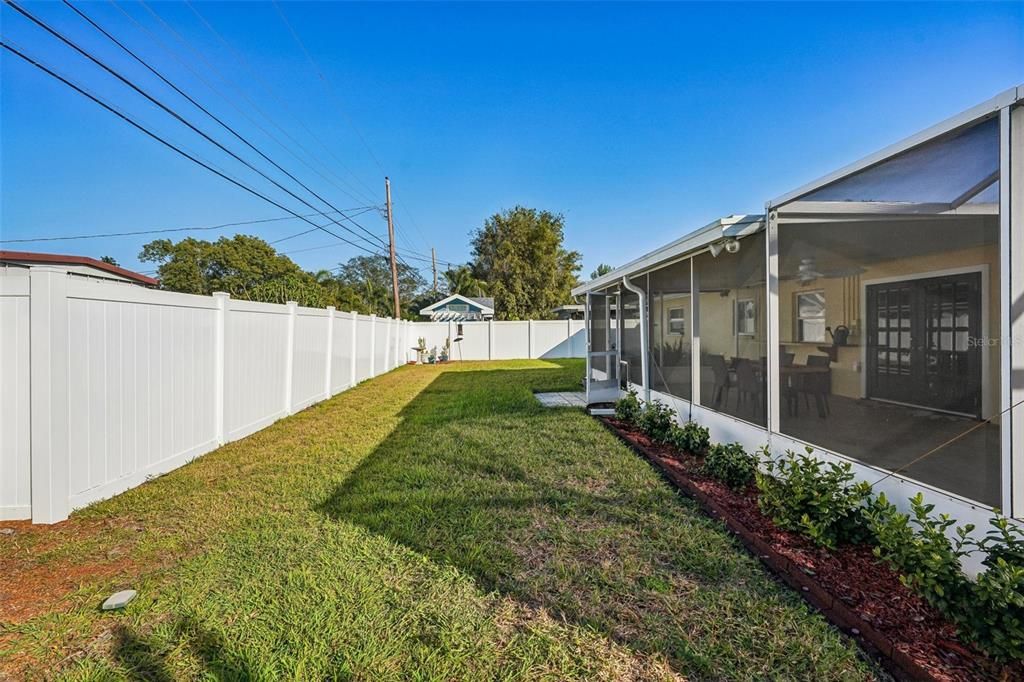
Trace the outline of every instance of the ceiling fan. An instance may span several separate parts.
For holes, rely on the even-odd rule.
[[[806,284],[821,278],[838,278],[859,275],[866,271],[858,266],[824,272],[818,270],[815,257],[809,257],[801,258],[795,275],[782,277],[782,279],[797,280],[802,284]]]

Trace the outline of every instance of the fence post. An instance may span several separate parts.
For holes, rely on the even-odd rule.
[[[286,305],[288,310],[287,324],[284,401],[285,413],[289,415],[293,414],[292,403],[293,366],[294,364],[294,348],[295,326],[297,307],[297,302],[293,301],[289,301]]]
[[[351,339],[350,377],[349,387],[355,387],[357,378],[357,363],[356,359],[357,349],[357,333],[358,313],[355,311],[350,311],[352,320]]]
[[[375,360],[376,326],[376,314],[370,314],[370,346],[369,369],[369,376],[372,378],[376,376]]]
[[[390,348],[392,333],[392,320],[388,317],[386,324],[385,348],[383,373],[385,373],[389,370],[388,363],[389,365]]]
[[[228,312],[230,294],[223,292],[214,292],[213,296],[216,307],[215,319],[214,362],[214,418],[215,438],[218,445],[223,445],[225,441],[225,370],[226,319]]]
[[[534,320],[531,318],[528,322],[528,347],[527,351],[528,359],[534,359]]]
[[[331,385],[333,354],[334,316],[335,310],[335,306],[327,306],[327,332],[326,355],[325,368],[324,391],[325,399],[332,396]]]
[[[488,360],[492,360],[494,356],[494,322],[493,318],[488,320]]]
[[[30,401],[31,515],[34,523],[53,523],[67,519],[70,509],[70,474],[68,408],[67,392],[68,382],[68,334],[67,271],[58,267],[38,266],[30,269],[30,370],[31,394]]]
[[[567,322],[567,353],[566,357],[571,358],[576,357],[575,352],[573,341],[572,319],[571,314]]]

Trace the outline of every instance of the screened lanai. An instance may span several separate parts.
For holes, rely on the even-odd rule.
[[[862,476],[940,491],[967,504],[1021,511],[1021,468],[1011,466],[1024,450],[1024,407],[1012,408],[1024,398],[1024,199],[1022,194],[1024,155],[1023,89],[1016,89],[769,203],[765,215],[724,218],[579,288],[576,293],[603,291],[621,300],[622,318],[615,358],[619,377],[652,398],[670,401],[684,419],[693,416],[712,424],[712,438],[771,445],[774,450],[810,446],[820,453],[858,462]]]
[[[920,481],[991,506],[1001,505],[1000,360],[1002,274],[1000,264],[1000,131],[998,111],[774,207],[778,238],[778,268],[780,431],[798,439]],[[814,363],[821,367],[821,374],[790,374],[789,368]]]

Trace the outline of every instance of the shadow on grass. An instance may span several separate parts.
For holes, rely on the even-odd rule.
[[[199,671],[191,671],[197,678],[221,680],[249,680],[260,679],[256,668],[218,633],[205,627],[188,617],[182,617],[170,625],[174,637],[164,638],[142,634],[124,625],[118,626],[114,633],[113,657],[121,668],[128,673],[130,679],[145,680],[149,682],[170,682],[181,679],[180,671],[174,671],[168,663],[169,642],[183,643],[198,666]]]
[[[567,372],[517,369],[443,372],[402,410],[400,425],[360,464],[320,508],[328,517],[362,525],[440,563],[452,565],[473,576],[479,585],[598,632],[644,655],[664,656],[674,667],[696,677],[749,678],[761,675],[844,676],[857,668],[853,647],[808,612],[796,596],[781,590],[717,525],[705,518],[580,410],[542,408],[531,394],[544,390],[575,390]]]

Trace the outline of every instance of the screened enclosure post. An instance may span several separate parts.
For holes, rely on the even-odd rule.
[[[691,388],[690,400],[692,413],[692,405],[700,405],[701,360],[699,318],[699,280],[694,258],[690,258],[690,309],[689,318],[691,342],[691,378],[690,382]]]
[[[769,433],[779,433],[781,420],[780,397],[780,340],[779,317],[780,313],[779,298],[779,278],[778,215],[777,210],[769,207],[767,211],[766,267],[767,301],[767,318],[766,322],[767,338],[767,386],[768,404],[767,425]]]
[[[358,336],[357,329],[358,313],[355,311],[350,311],[352,323],[351,328],[350,351],[351,355],[350,360],[350,379],[349,386],[354,387],[357,382],[357,350]]]
[[[1010,322],[1002,360],[1007,370],[1002,372],[1008,383],[1008,407],[1024,401],[1024,105],[1002,110],[1001,121],[1000,214],[1002,237],[1008,239],[1008,248],[1004,249],[1009,265],[1006,278],[1009,284],[1003,299],[1004,321]],[[1004,457],[1004,476],[1009,479],[1009,497],[1005,508],[1016,518],[1024,517],[1024,405],[1015,408],[1003,419],[1001,432]]]
[[[335,306],[327,306],[327,327],[326,350],[325,366],[324,385],[324,394],[325,398],[331,397],[331,382],[333,351],[334,318]]]
[[[585,295],[584,308],[585,354],[585,370],[584,385],[587,403],[589,404],[591,371],[591,330],[590,326],[591,308],[591,294],[588,290]]]

